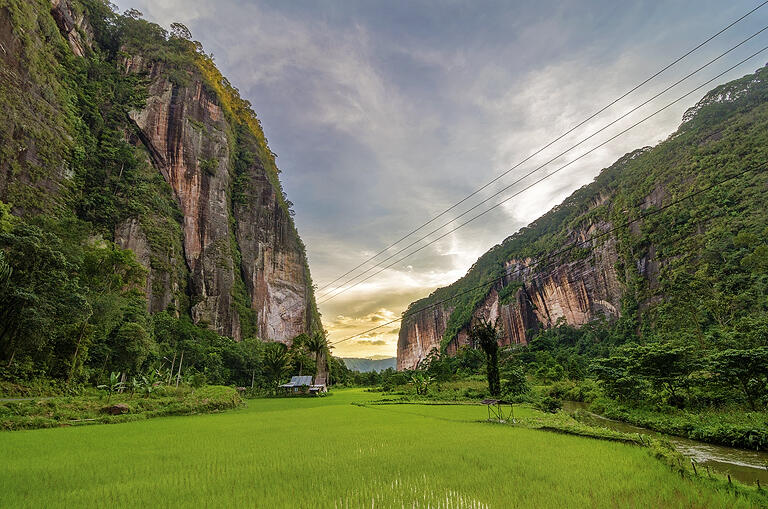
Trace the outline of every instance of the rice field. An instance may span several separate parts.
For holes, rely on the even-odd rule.
[[[120,424],[0,433],[0,507],[232,507],[307,508],[416,507],[420,508],[573,507],[751,507],[745,499],[709,489],[696,481],[684,480],[642,448],[585,438],[479,422],[487,416],[485,406],[390,405],[360,406],[352,404],[379,397],[359,390],[341,390],[326,398],[250,400],[247,408],[220,414],[162,418]]]

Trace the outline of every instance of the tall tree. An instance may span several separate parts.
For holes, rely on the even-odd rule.
[[[493,396],[499,396],[501,392],[498,359],[498,349],[499,333],[497,327],[497,322],[493,323],[485,318],[482,318],[475,321],[470,330],[470,339],[474,345],[479,346],[485,352],[486,356],[487,376],[489,389],[489,393]]]
[[[329,347],[324,333],[320,331],[317,331],[307,338],[306,345],[309,351],[314,354],[316,365],[316,375],[319,375],[327,371],[325,368],[326,360]]]
[[[262,360],[264,373],[274,390],[276,390],[282,379],[288,372],[290,368],[290,358],[286,345],[278,342],[272,342],[265,346]]]
[[[765,399],[768,392],[768,347],[763,346],[758,348],[743,350],[730,349],[714,354],[710,359],[711,368],[713,372],[729,382],[735,382],[742,391],[752,410],[757,410],[757,406],[761,399]]]

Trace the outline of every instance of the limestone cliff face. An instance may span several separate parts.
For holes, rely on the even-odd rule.
[[[252,309],[257,311],[258,327],[265,337],[285,343],[306,330],[311,315],[310,304],[307,294],[309,279],[305,269],[305,262],[298,245],[298,239],[291,231],[289,220],[283,208],[279,205],[276,191],[267,178],[263,166],[257,161],[249,171],[250,177],[247,186],[246,201],[235,204],[234,211],[236,222],[236,238],[242,254],[242,273]]]
[[[618,257],[615,238],[609,238],[593,248],[590,255],[581,259],[546,265],[537,265],[534,259],[508,260],[504,263],[505,273],[510,275],[492,287],[473,311],[473,317],[482,317],[494,321],[498,319],[501,332],[500,345],[525,344],[540,327],[548,328],[561,321],[577,327],[602,316],[611,319],[619,316],[623,291],[616,268]],[[440,349],[453,308],[440,305],[411,315],[404,320],[399,334],[397,364],[398,370],[415,368],[434,348]],[[571,233],[569,242],[580,242],[612,227],[607,223],[597,223]],[[451,355],[461,346],[469,344],[467,327],[462,327],[444,350]],[[500,298],[500,292],[509,287],[513,290],[505,299]],[[649,269],[655,266],[651,263],[644,263]]]
[[[147,297],[148,309],[151,314],[166,310],[172,305],[178,316],[178,311],[183,307],[177,296],[184,291],[184,283],[172,269],[178,262],[177,257],[182,257],[183,253],[176,253],[173,245],[163,250],[153,249],[139,219],[131,218],[117,225],[114,236],[114,242],[123,249],[131,249],[135,254],[137,259],[148,271],[148,275],[145,293]],[[158,263],[158,257],[162,257],[162,263]]]
[[[131,118],[136,125],[140,144],[146,149],[153,164],[170,184],[183,216],[182,230],[184,256],[190,275],[191,314],[196,322],[209,325],[220,333],[238,339],[242,336],[240,313],[235,302],[238,281],[242,281],[250,309],[255,312],[259,337],[288,343],[296,335],[309,330],[312,305],[309,276],[304,255],[289,216],[279,202],[278,193],[268,178],[262,162],[256,157],[241,179],[242,193],[239,200],[233,202],[232,129],[217,96],[205,86],[201,75],[191,69],[189,83],[182,86],[171,82],[166,76],[163,64],[145,62],[141,56],[133,56],[125,61],[127,72],[146,73],[150,81],[148,102],[145,109],[131,113]],[[150,273],[156,284],[148,290],[151,307],[166,306],[174,290],[169,287],[168,275]],[[127,235],[125,246],[141,244],[140,235]],[[157,277],[166,278],[158,283]]]
[[[422,360],[435,348],[439,350],[442,338],[447,326],[447,323],[453,308],[446,308],[440,304],[427,310],[411,315],[403,320],[399,335],[397,353],[397,370],[416,368],[418,363]]]
[[[163,74],[163,64],[145,64],[140,56],[126,61],[128,72],[147,72],[150,80],[149,95],[146,108],[130,114],[139,131],[139,137],[149,153],[153,163],[170,185],[178,202],[183,218],[182,226],[184,254],[190,273],[192,305],[191,310],[194,321],[210,324],[218,333],[239,339],[241,335],[240,318],[233,301],[236,268],[234,264],[229,222],[230,154],[226,132],[228,128],[221,108],[213,95],[205,92],[200,78],[192,79],[188,86],[175,85]]]
[[[56,42],[59,53],[70,51],[77,58],[112,58],[119,71],[139,75],[147,84],[147,101],[141,110],[131,112],[125,122],[125,136],[146,161],[141,171],[148,172],[155,183],[161,174],[169,189],[159,183],[158,205],[147,202],[145,211],[121,215],[114,227],[114,243],[135,252],[138,261],[149,270],[146,293],[150,313],[172,309],[176,314],[189,313],[195,322],[238,340],[246,334],[283,342],[319,326],[304,248],[290,216],[273,161],[261,159],[271,155],[249,104],[237,97],[235,114],[230,90],[211,82],[210,69],[199,66],[202,56],[192,50],[170,65],[156,55],[144,55],[141,44],[121,47],[114,57],[99,47],[100,36],[91,28],[85,6],[74,0],[32,0],[16,11],[0,8],[0,69],[9,86],[0,91],[0,104],[15,128],[0,132],[0,199],[13,203],[16,213],[44,211],[63,204],[61,189],[69,185],[74,126],[58,96],[68,97],[67,82],[53,80],[67,72],[47,45]],[[18,58],[25,50],[39,53],[42,64],[31,69]],[[247,168],[236,167],[236,161],[243,151],[249,152]],[[61,40],[46,41],[58,29]],[[222,83],[230,84],[214,71]],[[29,33],[26,43],[20,36]]]

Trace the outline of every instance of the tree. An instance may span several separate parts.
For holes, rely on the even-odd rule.
[[[503,387],[504,394],[513,397],[517,397],[522,396],[530,392],[530,386],[522,366],[517,365],[505,371],[505,381]]]
[[[65,376],[70,372],[72,354],[75,350],[78,334],[83,322],[91,313],[91,308],[85,297],[85,292],[77,277],[79,267],[68,260],[65,247],[57,236],[21,221],[14,221],[11,230],[0,232],[0,243],[3,247],[5,263],[12,269],[0,290],[0,356],[9,368],[16,359],[31,360],[50,375],[57,377]]]
[[[305,343],[307,348],[315,357],[316,368],[315,372],[317,376],[327,371],[326,360],[329,348],[326,337],[323,332],[317,331],[310,336],[309,336]]]
[[[601,383],[607,395],[622,400],[627,400],[633,398],[637,398],[642,388],[641,380],[630,372],[630,366],[632,362],[628,356],[624,352],[623,348],[609,357],[595,359],[590,366],[589,370]]]
[[[499,396],[501,392],[498,362],[498,349],[499,333],[497,327],[497,323],[492,323],[488,320],[481,318],[474,323],[471,328],[469,333],[470,341],[475,345],[480,346],[486,355],[487,379],[488,379],[489,393],[493,396]]]
[[[135,373],[139,370],[155,346],[153,341],[149,334],[140,323],[132,322],[126,322],[116,331],[114,342],[115,360],[126,370]]]
[[[106,392],[108,396],[106,401],[109,402],[113,393],[121,391],[125,384],[121,380],[121,372],[111,372],[110,374],[109,381],[105,384],[97,386],[97,388]]]
[[[757,405],[768,393],[768,347],[760,347],[752,349],[744,350],[729,349],[715,354],[711,357],[709,362],[713,373],[721,376],[724,380],[738,384],[752,410],[757,410]]]
[[[264,373],[274,390],[276,390],[282,379],[289,371],[290,367],[290,358],[286,345],[278,342],[271,342],[265,346],[262,360]]]
[[[679,406],[681,402],[680,390],[688,388],[691,374],[696,370],[697,366],[690,348],[669,343],[651,343],[637,347],[631,354],[632,363],[629,370],[651,382],[651,387],[661,386],[669,392],[671,403]]]
[[[435,379],[422,371],[411,376],[411,382],[415,387],[417,395],[426,395],[430,386]]]
[[[171,32],[170,33],[172,37],[189,41],[193,38],[190,30],[185,25],[181,23],[175,22],[170,25]]]
[[[4,295],[6,289],[7,289],[12,273],[12,269],[5,259],[3,251],[0,251],[0,296]],[[2,303],[1,299],[0,303]]]

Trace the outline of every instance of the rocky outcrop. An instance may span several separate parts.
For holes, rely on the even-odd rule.
[[[191,314],[196,322],[210,325],[220,333],[237,339],[241,338],[241,318],[234,300],[240,280],[244,286],[246,302],[255,313],[259,337],[266,339],[287,342],[300,333],[308,331],[312,305],[310,286],[303,250],[279,191],[269,180],[266,169],[257,156],[240,175],[238,200],[233,201],[232,128],[215,93],[206,87],[201,76],[191,69],[189,85],[174,84],[167,78],[162,64],[147,63],[138,55],[124,62],[129,72],[148,74],[150,82],[148,105],[142,110],[131,113],[141,143],[146,149],[153,164],[170,184],[183,216],[182,230],[184,255],[190,274]],[[252,155],[256,153],[254,136],[240,133],[238,143],[250,145]],[[162,306],[173,291],[166,286],[158,299]]]
[[[148,270],[147,284],[145,290],[149,312],[154,313],[168,309],[171,304],[177,312],[181,306],[176,297],[181,289],[179,283],[173,276],[173,271],[153,265],[152,260],[158,253],[154,253],[139,220],[134,218],[120,223],[116,228],[114,242],[123,249],[129,249],[134,252],[138,262]],[[164,266],[173,267],[176,261],[171,257]]]
[[[433,349],[440,349],[441,341],[453,308],[446,308],[440,304],[421,312],[410,315],[403,320],[399,335],[397,353],[397,369],[399,370],[415,368]]]
[[[126,63],[129,72],[147,72],[150,80],[149,95],[145,109],[131,114],[143,143],[150,155],[154,164],[171,186],[183,216],[182,232],[185,259],[190,272],[191,313],[195,322],[208,324],[219,333],[237,339],[241,337],[240,318],[233,300],[235,280],[235,270],[229,218],[230,154],[226,133],[228,128],[223,112],[214,95],[205,91],[201,79],[193,79],[187,87],[174,84],[165,75],[162,63],[145,65],[141,58],[133,58]]]
[[[304,249],[279,184],[278,173],[257,117],[196,43],[170,35],[159,27],[130,16],[121,19],[132,26],[124,34],[100,33],[95,37],[92,27],[103,28],[113,17],[90,21],[84,13],[102,16],[100,10],[74,0],[16,1],[14,7],[0,7],[0,68],[0,105],[11,127],[0,132],[0,200],[13,204],[14,213],[28,215],[81,205],[73,178],[91,170],[73,160],[73,155],[92,148],[90,139],[80,139],[79,98],[72,87],[74,75],[84,80],[83,69],[101,68],[141,76],[140,80],[127,79],[130,87],[148,85],[145,106],[126,115],[116,100],[103,108],[109,111],[112,132],[124,132],[140,162],[127,171],[141,192],[114,191],[108,184],[98,193],[119,195],[111,215],[95,219],[104,230],[113,230],[116,245],[132,250],[149,275],[145,290],[149,312],[172,311],[179,315],[188,313],[195,322],[238,340],[246,335],[289,343],[297,335],[319,326]],[[111,169],[97,165],[98,179],[114,176]],[[72,65],[71,54],[84,59],[85,66]],[[141,93],[130,99],[133,107],[144,97]],[[117,165],[113,172],[123,178],[123,169]],[[106,41],[109,46],[99,49],[98,43]]]
[[[67,161],[72,149],[72,128],[66,106],[57,100],[65,93],[66,84],[60,76],[48,71],[59,65],[51,48],[47,44],[45,33],[55,33],[57,27],[49,12],[32,3],[20,2],[15,6],[0,6],[0,108],[4,123],[0,133],[0,200],[11,203],[15,214],[29,215],[54,209],[62,205],[61,192],[62,184],[70,175]]]
[[[279,205],[277,191],[271,184],[262,165],[257,161],[248,171],[249,178],[247,183],[245,200],[235,205],[234,212],[237,226],[236,237],[242,257],[242,273],[252,309],[257,311],[258,328],[264,336],[277,341],[286,342],[303,332],[307,331],[311,312],[308,294],[309,279],[304,259],[284,208]]]
[[[84,15],[80,13],[76,13],[71,4],[68,0],[51,0],[51,13],[60,31],[67,41],[74,54],[81,57],[85,55],[87,48],[90,48],[93,43],[93,32],[90,25]]]
[[[611,319],[618,317],[623,289],[616,271],[617,253],[615,239],[609,238],[592,249],[589,256],[576,260],[565,259],[553,265],[538,265],[535,260],[507,260],[504,265],[506,278],[490,288],[486,296],[473,311],[473,317],[482,317],[500,323],[500,345],[525,344],[538,329],[551,327],[559,322],[580,326],[600,317]],[[397,364],[398,370],[415,368],[435,347],[439,350],[453,309],[439,305],[405,317],[399,334]],[[582,241],[610,228],[608,223],[599,223],[571,233],[570,243]],[[454,354],[461,346],[469,344],[468,326],[464,326],[445,347],[447,354]],[[500,298],[500,293],[508,293],[505,299]]]

